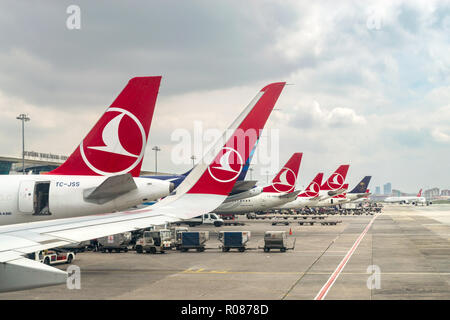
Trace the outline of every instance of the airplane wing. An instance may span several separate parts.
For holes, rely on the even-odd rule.
[[[25,289],[65,283],[67,279],[67,273],[36,261],[25,258],[26,254],[110,235],[191,218],[212,211],[222,203],[231,191],[254,145],[258,139],[265,124],[283,88],[286,83],[274,83],[263,88],[256,96],[205,156],[173,193],[151,207],[138,210],[79,217],[0,226],[0,291],[8,291]],[[228,164],[233,171],[216,170],[223,162],[223,158],[230,150],[234,151],[238,160]],[[238,142],[248,140],[248,144]]]

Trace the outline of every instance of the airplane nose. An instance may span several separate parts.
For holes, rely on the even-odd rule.
[[[171,193],[175,188],[175,184],[171,182],[169,186],[169,192]]]

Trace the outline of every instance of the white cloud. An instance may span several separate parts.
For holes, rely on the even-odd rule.
[[[449,134],[442,132],[440,128],[435,128],[431,133],[433,137],[436,141],[446,143],[450,143],[450,134]]]

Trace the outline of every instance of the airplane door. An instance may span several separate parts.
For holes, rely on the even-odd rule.
[[[18,208],[20,212],[29,214],[33,214],[34,212],[34,195],[35,181],[22,181],[20,184],[19,190],[18,201]]]

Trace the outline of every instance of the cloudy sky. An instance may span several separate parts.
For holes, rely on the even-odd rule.
[[[354,185],[364,175],[373,175],[372,189],[389,181],[397,188],[407,192],[430,187],[450,188],[450,1],[263,1],[162,1],[1,1],[0,8],[0,136],[1,155],[19,156],[21,152],[20,122],[14,119],[20,113],[28,113],[32,120],[26,126],[26,150],[69,155],[132,76],[159,75],[163,77],[143,168],[153,171],[155,159],[150,147],[157,145],[163,149],[159,154],[159,171],[180,173],[190,168],[188,156],[184,164],[174,163],[172,151],[176,145],[172,135],[176,129],[184,129],[191,133],[199,125],[204,129],[224,130],[263,86],[273,81],[285,81],[292,85],[285,87],[265,131],[279,137],[279,144],[269,145],[270,136],[259,144],[262,149],[276,150],[272,162],[282,165],[293,152],[304,152],[299,185],[303,186],[320,170],[327,175],[343,162],[351,164],[348,181]],[[81,30],[71,30],[66,27],[67,6],[77,4],[81,10]],[[255,163],[253,177],[265,181],[266,165]]]

